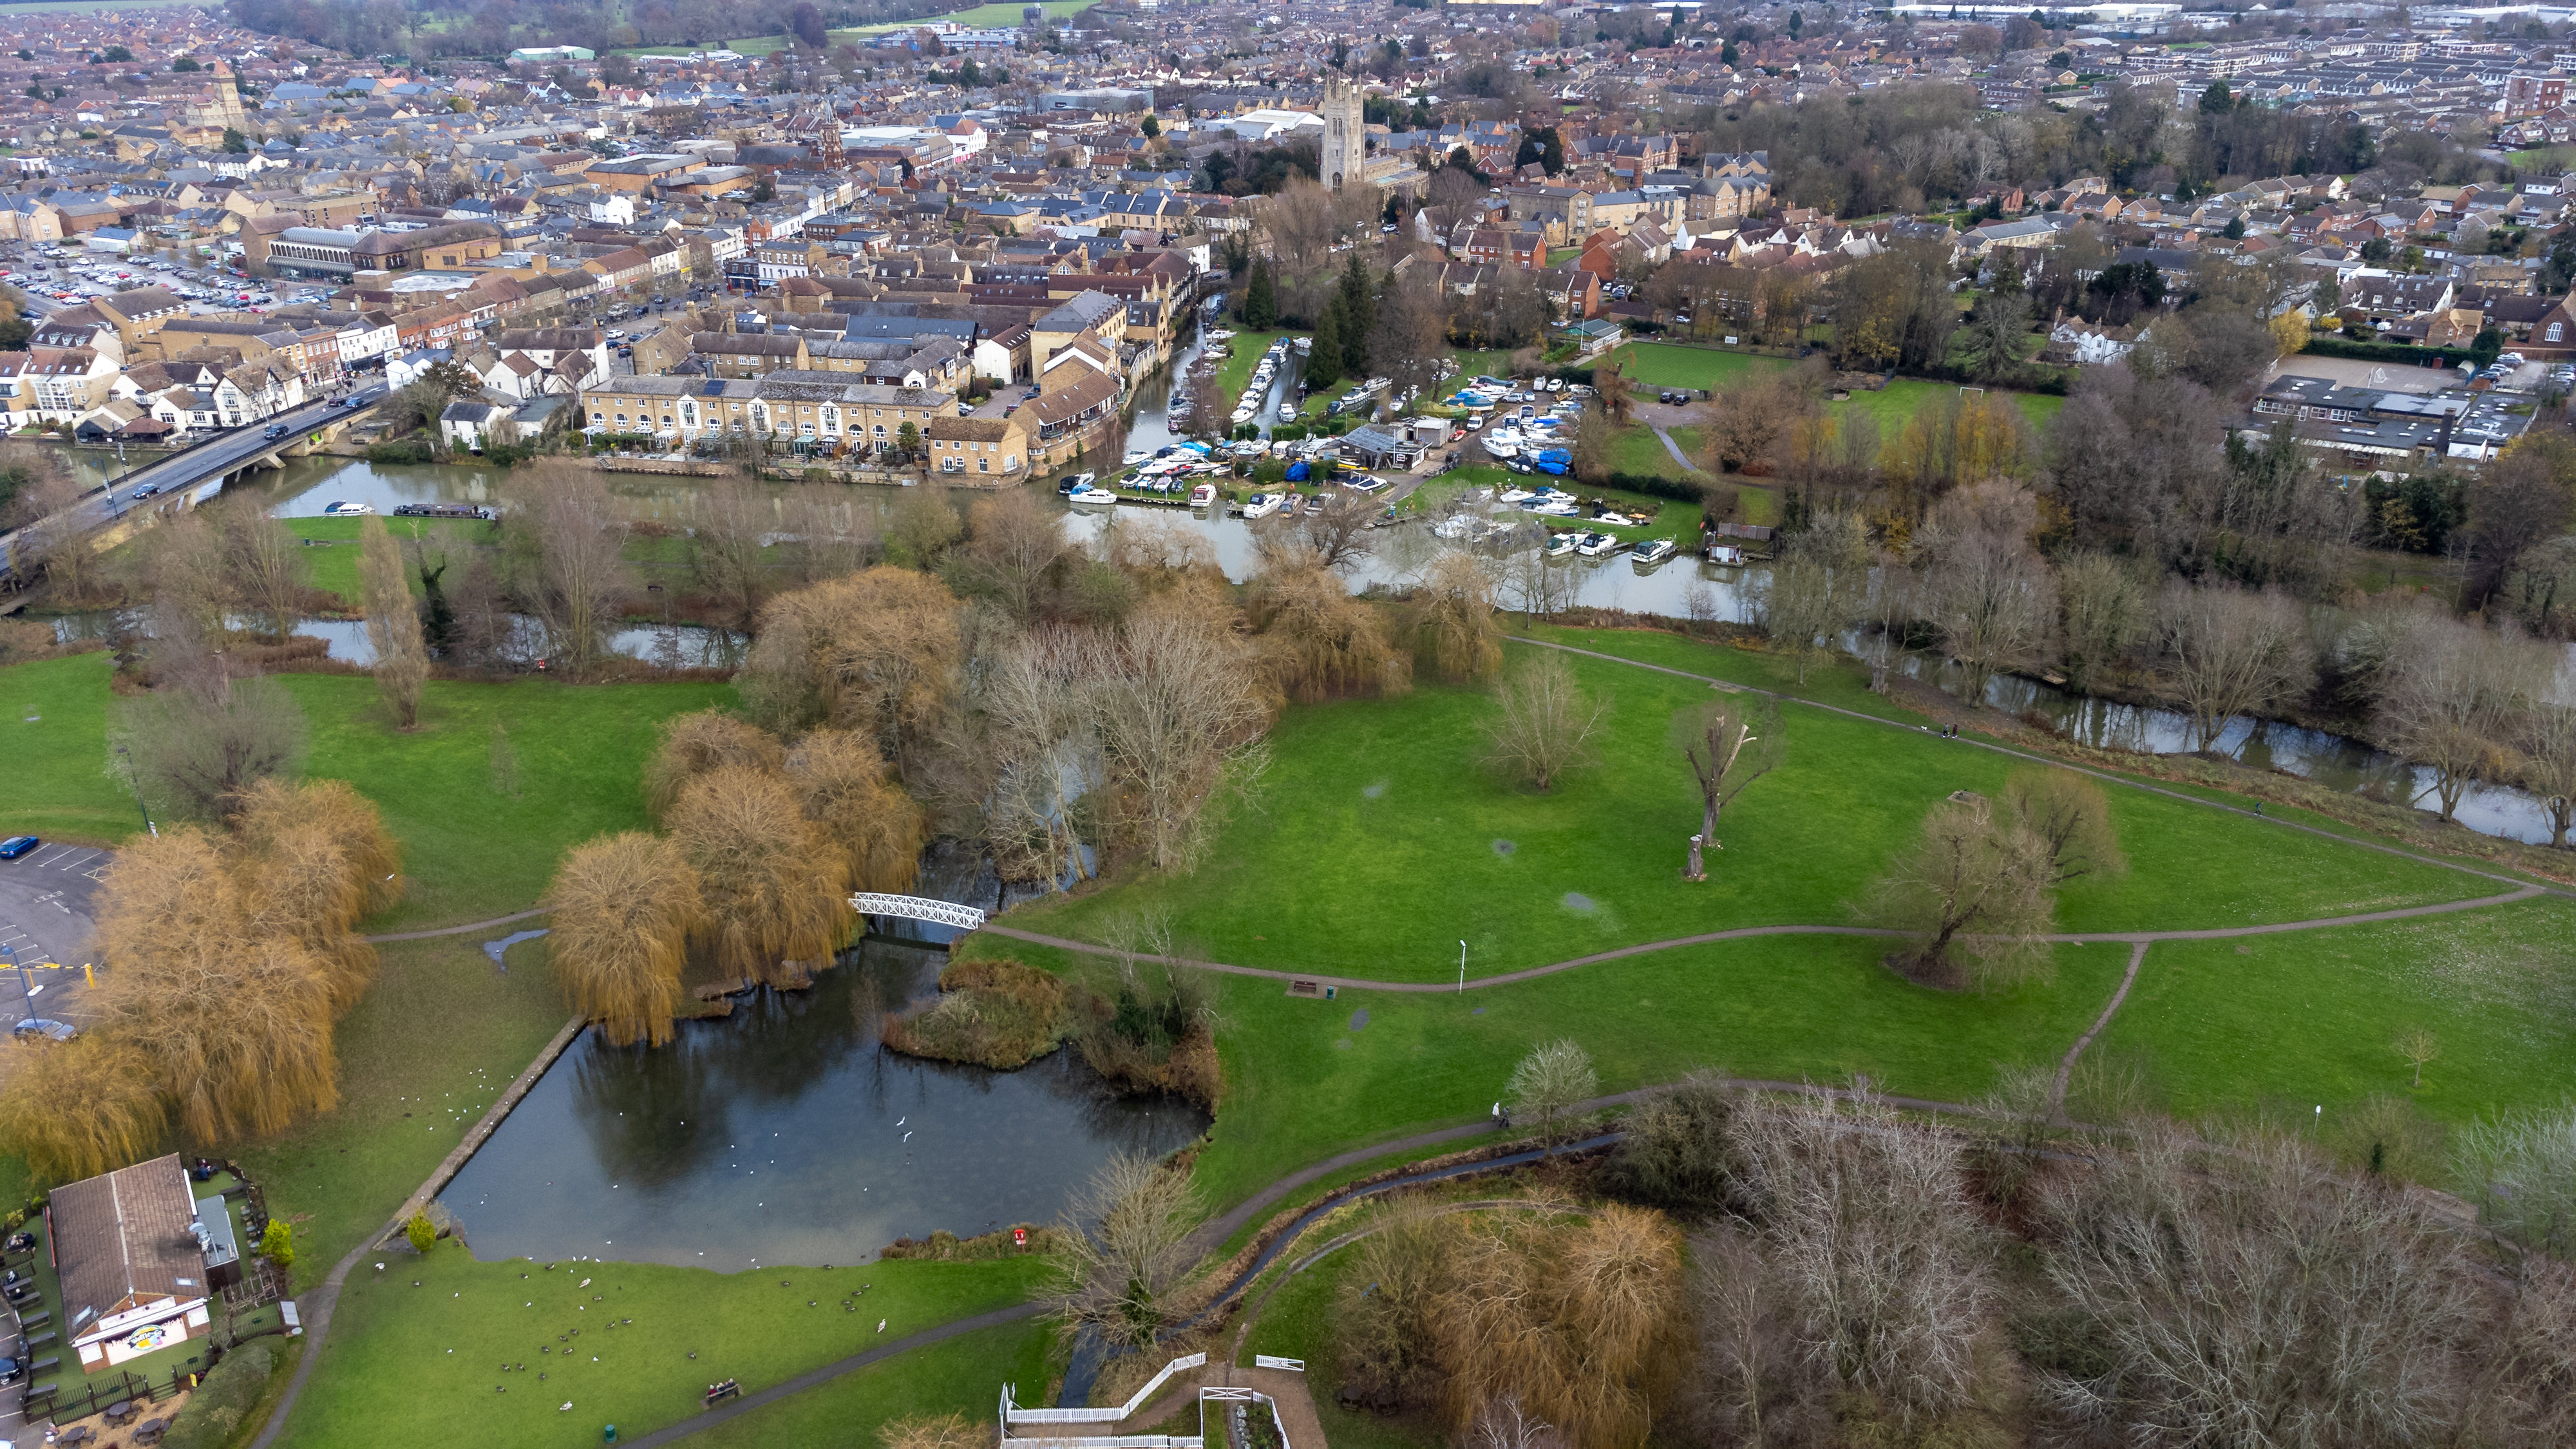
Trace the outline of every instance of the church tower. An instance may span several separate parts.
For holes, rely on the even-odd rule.
[[[1321,165],[1324,184],[1331,190],[1340,190],[1346,183],[1365,180],[1366,148],[1362,100],[1357,87],[1349,79],[1336,76],[1325,80],[1320,112],[1324,125]]]
[[[234,129],[247,131],[245,114],[233,72],[225,60],[217,58],[212,66],[216,89],[216,104],[219,124]]]

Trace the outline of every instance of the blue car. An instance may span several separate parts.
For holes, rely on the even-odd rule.
[[[38,837],[31,835],[22,835],[0,840],[0,860],[14,860],[36,850],[41,843]]]

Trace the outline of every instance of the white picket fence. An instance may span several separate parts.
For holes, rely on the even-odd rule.
[[[1303,1360],[1267,1355],[1255,1354],[1255,1367],[1291,1371],[1303,1373],[1306,1367]]]
[[[1205,1449],[1204,1437],[1171,1436],[1062,1435],[1045,1431],[1015,1436],[1014,1425],[1044,1426],[1117,1423],[1137,1413],[1174,1375],[1204,1366],[1208,1358],[1204,1352],[1173,1359],[1122,1405],[1098,1408],[1022,1408],[1015,1403],[1015,1384],[1003,1385],[999,1404],[1003,1440],[1006,1445],[1049,1446],[1053,1449]],[[1205,1402],[1261,1403],[1269,1409],[1283,1446],[1290,1444],[1273,1398],[1246,1387],[1202,1385],[1198,1396]],[[1256,1366],[1304,1372],[1304,1361],[1256,1354]]]

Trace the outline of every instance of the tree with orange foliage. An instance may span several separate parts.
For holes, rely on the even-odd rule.
[[[661,1045],[672,1037],[689,932],[699,921],[702,903],[697,878],[673,842],[636,831],[589,840],[566,855],[544,900],[551,913],[549,947],[566,998],[576,1012],[599,1023],[603,1036],[614,1045]]]
[[[845,899],[850,874],[844,857],[806,816],[796,789],[780,775],[730,764],[710,771],[684,785],[666,819],[676,845],[700,882],[704,909],[696,931],[728,974],[770,985],[802,986],[818,965],[825,965],[856,922]]]

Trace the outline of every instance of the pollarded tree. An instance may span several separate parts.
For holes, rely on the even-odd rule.
[[[2050,959],[2045,937],[2054,911],[2054,868],[2047,844],[2009,815],[1999,815],[1983,797],[1967,796],[1938,804],[1924,820],[1921,840],[1897,858],[1874,886],[1865,913],[1877,924],[1902,932],[1909,940],[1889,961],[1914,981],[1938,987],[2006,988],[2047,975]]]
[[[796,790],[778,775],[735,764],[714,769],[684,785],[665,820],[673,838],[699,882],[704,906],[697,930],[728,974],[772,985],[802,985],[845,939],[856,922],[846,902],[848,871],[842,855],[806,817]]]
[[[702,905],[696,877],[674,842],[639,832],[627,832],[589,840],[566,854],[544,899],[551,912],[549,949],[566,998],[576,1013],[597,1022],[610,1043],[659,1045],[672,1038],[674,1014],[683,998],[681,983],[688,934],[698,920]]]
[[[1705,880],[1703,850],[1720,848],[1715,834],[1722,809],[1755,780],[1776,767],[1786,747],[1777,701],[1766,695],[1733,693],[1677,716],[1683,752],[1698,782],[1703,805],[1703,823],[1700,833],[1691,838],[1686,880]]]

